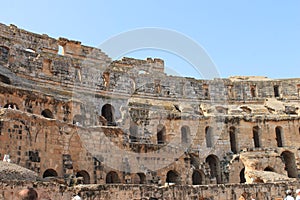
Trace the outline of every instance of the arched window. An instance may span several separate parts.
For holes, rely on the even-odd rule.
[[[138,174],[134,174],[133,177],[132,183],[135,184],[145,184],[146,182],[146,175],[143,173],[136,173]]]
[[[19,110],[19,108],[17,104],[15,103],[6,103],[8,104],[4,105],[4,108],[12,109]]]
[[[285,169],[288,173],[288,177],[293,178],[298,178],[298,173],[296,163],[295,157],[294,153],[293,153],[289,151],[283,151],[281,155],[282,159],[285,164]]]
[[[193,174],[192,175],[192,184],[195,185],[201,185],[205,183],[203,183],[204,177],[204,173],[202,171],[198,170],[194,170]]]
[[[175,172],[177,171],[171,170],[169,171],[168,171],[166,179],[166,183],[172,183],[179,184],[181,183],[181,179],[179,173]]]
[[[240,172],[240,183],[246,183],[245,174],[245,168],[243,168]]]
[[[43,178],[50,177],[57,177],[58,176],[57,172],[53,169],[47,169],[43,174]]]
[[[121,182],[117,173],[113,171],[109,172],[106,176],[106,183],[109,184],[121,183]]]
[[[6,64],[8,62],[9,48],[4,46],[0,46],[0,63]]]
[[[212,127],[209,127],[209,126],[205,128],[205,134],[206,142],[206,146],[209,148],[213,147],[213,131]]]
[[[256,127],[253,127],[253,135],[254,147],[257,148],[261,147],[260,134],[262,133],[260,133],[261,131],[259,127],[258,126],[254,126]]]
[[[88,172],[83,170],[82,171],[78,171],[76,174],[77,179],[78,177],[82,177],[83,181],[82,179],[82,184],[90,184],[90,177]]]
[[[189,144],[190,142],[190,130],[188,126],[182,126],[181,129],[181,143],[184,144]]]
[[[216,178],[217,182],[217,183],[221,183],[221,178],[220,163],[218,157],[214,155],[209,155],[206,159],[206,163],[208,164],[210,168],[210,172],[211,178]]]
[[[278,126],[275,128],[276,136],[277,146],[279,147],[283,147],[283,131],[282,127]]]
[[[46,109],[42,111],[41,115],[45,117],[46,118],[54,119],[52,118],[54,118],[53,113],[48,109]]]
[[[130,142],[138,142],[138,127],[135,122],[131,122],[130,124],[129,133],[130,131],[129,139],[130,137]]]
[[[109,104],[105,104],[102,108],[101,112],[103,117],[107,120],[107,125],[110,126],[116,126],[116,124],[114,118],[114,111],[115,111],[113,106]]]
[[[230,143],[231,147],[231,151],[235,154],[238,152],[237,141],[237,139],[236,128],[232,126],[232,127],[229,128]]]
[[[165,126],[164,126],[160,124],[159,126],[158,124],[157,131],[157,144],[165,144],[166,140],[166,130]]]

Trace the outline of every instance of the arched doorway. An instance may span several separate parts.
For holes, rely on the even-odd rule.
[[[58,176],[57,172],[53,169],[47,169],[43,174],[43,178],[50,177],[57,177]]]
[[[276,136],[277,146],[279,147],[283,147],[283,131],[282,127],[278,126],[275,128]]]
[[[240,172],[240,183],[246,183],[245,172],[245,168],[243,168]]]
[[[166,179],[166,183],[172,183],[179,184],[181,183],[181,179],[179,175],[176,171],[172,170],[171,170],[169,171],[168,171]]]
[[[54,119],[54,115],[53,114],[49,109],[46,109],[42,111],[41,115],[45,117],[46,118]]]
[[[82,183],[85,184],[90,184],[90,177],[87,171],[81,170],[83,171],[79,171],[76,173],[76,177],[82,177],[83,178]]]
[[[160,124],[160,125],[157,126],[157,144],[165,144],[166,142],[166,130],[165,126]]]
[[[285,170],[287,171],[288,175],[288,177],[293,178],[297,178],[298,176],[297,168],[296,163],[295,157],[294,153],[293,153],[289,151],[283,151],[281,155],[282,159],[285,164]]]
[[[275,172],[274,168],[273,168],[269,166],[265,168],[264,171]]]
[[[232,126],[229,128],[229,130],[230,142],[231,150],[235,155],[238,151],[237,143],[237,139],[236,128]]]
[[[146,175],[143,173],[136,173],[138,174],[134,174],[133,177],[132,183],[135,184],[145,184],[146,182]]]
[[[261,131],[259,127],[258,126],[254,126],[253,129],[253,135],[254,147],[257,148],[261,147],[261,143],[260,136],[261,132],[260,134]]]
[[[209,155],[206,159],[206,163],[208,164],[210,168],[210,172],[211,178],[216,178],[217,182],[217,183],[221,183],[221,178],[220,163],[218,157],[214,155]]]
[[[181,143],[184,144],[189,144],[190,142],[190,128],[187,126],[182,126],[181,129]]]
[[[202,185],[203,183],[204,177],[204,173],[202,171],[198,170],[194,170],[193,174],[192,175],[192,184],[195,185]]]
[[[208,126],[208,127],[205,128],[205,134],[206,142],[206,146],[209,148],[213,147],[213,128]]]
[[[120,179],[117,173],[117,172],[112,171],[110,172],[106,175],[106,183],[108,184],[112,184],[121,183]]]
[[[116,124],[114,118],[114,114],[115,110],[113,106],[110,104],[106,104],[102,107],[101,114],[107,121],[107,125],[110,126],[116,126]]]

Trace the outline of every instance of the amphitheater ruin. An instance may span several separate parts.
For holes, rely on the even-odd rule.
[[[2,178],[0,184],[0,199],[13,199],[19,189],[29,186],[36,188],[41,199],[71,199],[71,196],[78,193],[85,199],[231,199],[249,199],[251,195],[258,199],[283,199],[285,189],[291,189],[295,191],[299,186],[300,154],[300,79],[272,79],[265,77],[239,76],[206,80],[167,75],[164,71],[164,60],[151,58],[140,60],[126,57],[119,60],[113,60],[99,49],[82,45],[80,42],[63,38],[55,39],[45,34],[35,34],[12,25],[0,25],[0,158],[9,155],[11,163],[29,169],[37,174],[36,180],[8,180]],[[72,176],[81,180],[80,184],[70,187],[60,181]]]

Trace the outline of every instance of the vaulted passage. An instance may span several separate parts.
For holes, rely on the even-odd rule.
[[[217,183],[221,183],[221,179],[220,164],[218,157],[214,155],[209,155],[206,159],[206,164],[207,162],[210,168],[210,173],[211,177],[209,178],[216,178],[217,182]]]
[[[195,170],[192,175],[192,184],[195,185],[200,185],[204,184],[203,179],[204,181],[204,174],[203,172],[199,170]]]
[[[106,176],[106,183],[108,184],[121,183],[121,182],[117,173],[113,171],[109,172]]]
[[[206,127],[205,130],[206,146],[209,148],[213,147],[213,128],[211,127]]]
[[[167,183],[171,183],[180,184],[181,183],[181,179],[179,175],[176,171],[172,170],[167,173],[166,181]]]
[[[229,128],[229,132],[230,140],[231,151],[235,154],[238,152],[237,141],[236,128],[232,126],[232,127]]]
[[[275,172],[274,168],[273,168],[269,166],[265,168],[264,171]]]
[[[45,117],[46,118],[48,118],[53,119],[54,117],[53,113],[48,109],[46,109],[42,111],[41,115]]]
[[[276,136],[277,146],[279,147],[283,147],[283,131],[282,127],[278,126],[275,128]]]
[[[43,174],[43,178],[50,177],[57,177],[58,176],[57,172],[53,169],[47,169]]]
[[[243,168],[240,172],[240,183],[245,183],[246,182],[245,175],[245,168]]]
[[[114,108],[113,106],[109,104],[105,104],[102,108],[101,113],[103,117],[107,120],[107,125],[110,126],[116,126],[116,124],[114,118]]]
[[[288,173],[288,177],[293,178],[297,178],[298,176],[297,168],[296,163],[295,157],[294,153],[293,153],[289,151],[284,151],[281,155],[282,159],[285,164],[285,169]]]
[[[164,126],[160,124],[159,126],[158,124],[157,131],[157,144],[165,144],[166,142],[166,130],[165,126]]]
[[[87,171],[81,170],[83,171],[79,171],[76,173],[76,177],[82,177],[83,178],[83,182],[81,183],[86,184],[90,184],[90,177]]]
[[[134,174],[133,177],[132,183],[135,184],[145,184],[146,182],[146,175],[143,173],[136,173],[138,174]]]
[[[254,126],[256,127],[253,127],[253,135],[254,147],[257,148],[261,147],[260,134],[261,131],[259,127],[258,126]]]

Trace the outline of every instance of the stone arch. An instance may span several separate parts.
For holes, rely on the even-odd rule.
[[[187,126],[182,126],[181,129],[181,143],[184,144],[189,144],[190,142],[190,128]]]
[[[136,123],[131,121],[129,130],[130,134],[129,136],[130,142],[138,142],[138,127]]]
[[[254,147],[257,148],[261,147],[261,128],[260,130],[259,126],[254,126],[252,130],[253,134]]]
[[[221,176],[220,163],[219,158],[215,155],[209,155],[206,159],[206,163],[209,165],[211,178],[216,178],[217,182],[217,183],[221,183],[222,182],[221,180]]]
[[[206,147],[207,146],[209,148],[213,147],[213,142],[214,144],[213,137],[213,128],[209,126],[208,125],[205,129]]]
[[[138,173],[133,175],[132,183],[135,184],[145,184],[146,182],[146,175],[143,173]]]
[[[275,129],[276,136],[277,146],[279,147],[283,147],[283,128],[281,126],[277,126]]]
[[[108,184],[112,184],[121,183],[120,179],[117,173],[118,172],[112,171],[110,171],[106,176],[106,183]]]
[[[231,150],[235,155],[238,151],[237,138],[237,132],[235,127],[233,126],[232,125],[229,129],[229,133],[230,141]]]
[[[43,116],[46,118],[54,119],[54,115],[53,114],[49,109],[46,109],[42,111],[41,114]]]
[[[116,126],[115,119],[114,120],[115,111],[114,107],[110,104],[106,104],[102,107],[101,111],[101,115],[107,120],[107,125],[110,126]]]
[[[47,169],[43,174],[43,178],[50,177],[57,177],[58,176],[57,172],[53,169]]]
[[[285,164],[285,170],[287,171],[288,175],[288,177],[293,178],[297,178],[298,176],[297,168],[296,163],[295,157],[294,153],[293,153],[289,151],[285,151],[281,153],[281,156]]]
[[[76,174],[76,177],[82,177],[83,178],[82,183],[85,184],[90,184],[90,176],[88,172],[84,170],[80,170],[82,171],[78,171]]]
[[[240,172],[240,183],[246,183],[245,172],[245,168],[243,168]]]
[[[194,170],[192,176],[192,184],[195,185],[200,185],[204,184],[205,180],[205,176],[203,172],[204,171],[198,170]]]
[[[264,171],[275,172],[274,168],[273,168],[269,166],[267,166],[264,170]]]
[[[73,124],[80,125],[84,125],[84,120],[85,122],[84,118],[85,120],[84,116],[78,114],[74,116],[73,119]]]
[[[9,48],[5,46],[0,46],[0,61],[5,64],[8,62],[9,50]]]
[[[14,109],[19,110],[19,108],[17,104],[12,102],[6,104],[5,103],[4,108]]]
[[[181,178],[179,174],[179,173],[174,170],[170,170],[170,172],[169,170],[166,176],[166,183],[171,183],[180,184],[181,182]]]
[[[166,142],[166,129],[164,125],[159,124],[157,127],[157,144],[165,144]]]

